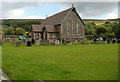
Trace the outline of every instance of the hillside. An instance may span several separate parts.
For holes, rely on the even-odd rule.
[[[84,22],[94,22],[96,24],[102,24],[106,22],[116,22],[120,19],[110,19],[106,20],[98,19],[83,19]]]
[[[2,19],[3,25],[14,26],[12,27],[16,26],[14,27],[26,25],[37,24],[41,24],[41,22],[45,19],[4,19],[3,21]]]

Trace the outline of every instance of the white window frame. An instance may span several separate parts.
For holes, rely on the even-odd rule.
[[[77,35],[79,35],[79,22],[77,20]]]
[[[74,21],[72,19],[72,35],[74,35],[74,29],[73,25]]]
[[[69,35],[69,22],[67,20],[67,35]]]

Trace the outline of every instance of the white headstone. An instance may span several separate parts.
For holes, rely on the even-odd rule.
[[[60,41],[59,40],[55,40],[55,45],[59,45],[60,43]]]
[[[39,38],[36,42],[36,46],[39,46],[40,44],[40,42]]]

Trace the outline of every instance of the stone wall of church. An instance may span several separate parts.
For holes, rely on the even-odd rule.
[[[83,24],[77,15],[74,11],[72,11],[69,16],[68,16],[64,22],[61,26],[61,38],[64,39],[69,39],[71,41],[75,40],[79,40],[84,39],[84,25]]]

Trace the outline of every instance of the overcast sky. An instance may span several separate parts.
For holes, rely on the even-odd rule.
[[[83,19],[113,19],[118,18],[118,2],[2,2],[0,8],[1,12],[0,13],[0,18],[13,19],[42,19],[46,18],[46,14],[48,16],[50,16],[54,14],[69,8],[74,4],[74,6],[81,17]]]

